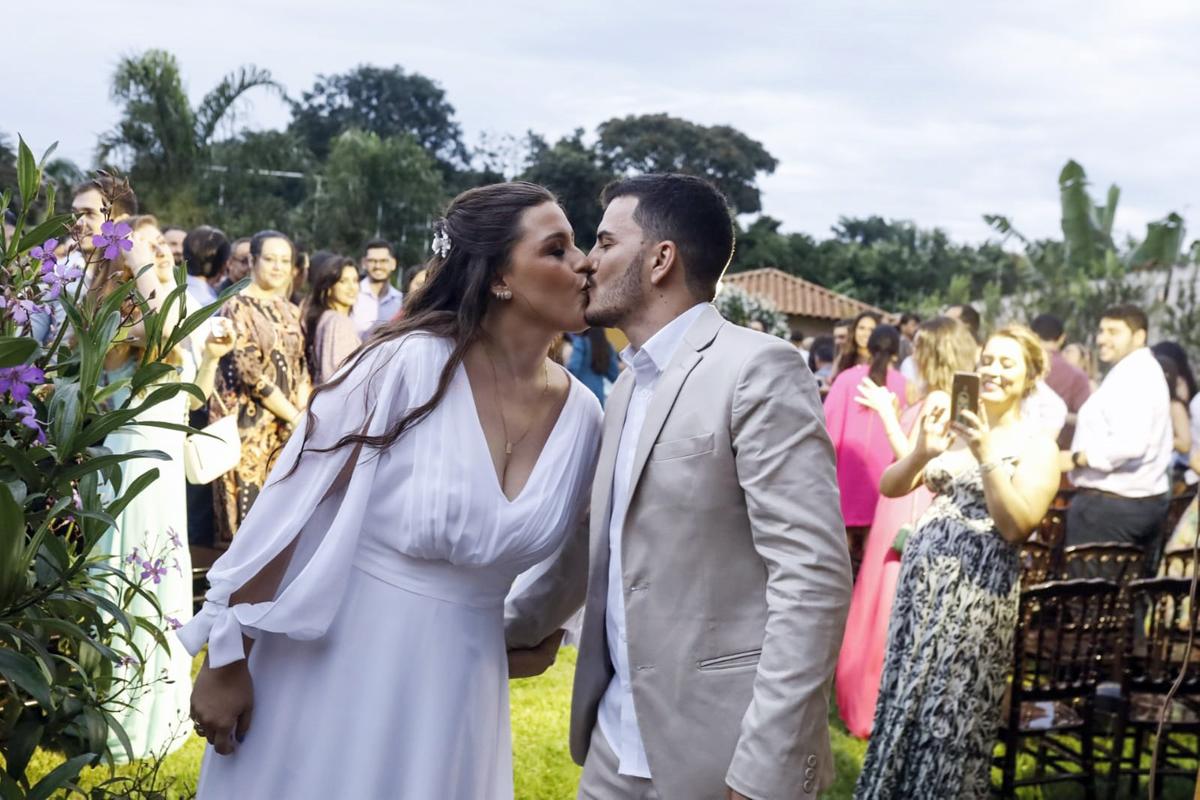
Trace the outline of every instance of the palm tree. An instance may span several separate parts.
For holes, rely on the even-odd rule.
[[[206,95],[195,109],[189,105],[175,56],[162,50],[150,50],[138,56],[125,57],[119,62],[113,77],[111,95],[114,101],[123,106],[121,119],[113,130],[101,136],[97,151],[97,161],[103,166],[123,167],[147,209],[171,213],[175,222],[193,222],[197,210],[192,199],[197,171],[206,165],[218,126],[245,93],[259,86],[283,95],[283,89],[266,70],[250,65],[244,66],[227,75]]]

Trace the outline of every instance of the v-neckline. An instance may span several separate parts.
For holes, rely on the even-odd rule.
[[[510,498],[504,490],[501,473],[497,473],[481,416],[474,395],[473,387],[464,361],[458,367],[464,381],[483,451],[487,458],[488,471],[493,477],[493,483],[498,494],[508,506],[516,505],[524,496],[529,487],[538,475],[547,450],[556,437],[572,401],[576,390],[575,381],[568,375],[568,394],[558,414],[550,433],[543,445],[527,478],[515,496]]]

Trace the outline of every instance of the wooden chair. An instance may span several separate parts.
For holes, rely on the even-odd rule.
[[[1018,787],[1066,782],[1081,782],[1088,800],[1095,797],[1093,702],[1097,685],[1110,673],[1115,653],[1119,651],[1123,627],[1118,611],[1118,585],[1112,581],[1097,578],[1047,582],[1022,591],[1016,632],[1011,697],[1006,717],[1002,720],[1000,735],[1005,751],[994,760],[1001,773],[1001,785],[992,789],[1002,797],[1014,797]],[[1017,780],[1017,757],[1022,752],[1035,756],[1035,775]]]
[[[1044,582],[1051,577],[1052,564],[1054,552],[1050,545],[1038,541],[1026,540],[1020,547],[1019,556],[1021,567],[1021,585],[1027,588]]]
[[[1100,578],[1112,581],[1120,586],[1127,585],[1130,581],[1143,577],[1145,554],[1143,548],[1137,545],[1125,543],[1108,542],[1077,545],[1063,548],[1063,577],[1068,579],[1087,578]]]
[[[1136,614],[1129,624],[1146,630],[1142,641],[1131,645],[1125,659],[1121,697],[1110,759],[1110,797],[1137,797],[1140,777],[1150,772],[1141,765],[1152,739],[1159,758],[1158,769],[1152,776],[1156,796],[1161,796],[1163,776],[1174,775],[1195,779],[1196,762],[1200,757],[1200,640],[1190,654],[1187,649],[1189,627],[1197,625],[1197,613],[1190,603],[1191,578],[1161,577],[1133,581],[1129,587],[1136,607],[1148,609],[1145,619]],[[1182,674],[1182,681],[1168,711],[1163,737],[1156,736],[1160,716],[1170,689]],[[1125,738],[1133,737],[1132,754],[1126,759],[1124,752]],[[1121,783],[1127,777],[1131,783],[1128,794],[1120,791]],[[1134,643],[1135,637],[1129,636],[1125,641]]]

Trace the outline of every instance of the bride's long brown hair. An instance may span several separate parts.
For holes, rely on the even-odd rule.
[[[334,379],[316,388],[310,399],[301,457],[307,448],[308,436],[318,422],[311,409],[317,396],[344,383],[355,371],[360,362],[380,345],[420,331],[452,340],[454,349],[440,375],[436,390],[429,400],[407,412],[385,432],[371,436],[362,431],[344,434],[335,444],[324,448],[312,448],[311,452],[331,452],[352,444],[381,450],[390,446],[407,430],[428,416],[443,401],[451,382],[469,347],[478,338],[486,311],[493,300],[490,289],[499,271],[507,265],[513,247],[522,235],[521,218],[526,210],[557,199],[544,187],[523,181],[482,186],[463,192],[450,203],[440,224],[451,244],[444,258],[437,254],[427,263],[427,282],[419,289],[406,296],[402,315],[380,327],[346,360],[351,366],[341,370]],[[284,478],[292,475],[300,456]]]

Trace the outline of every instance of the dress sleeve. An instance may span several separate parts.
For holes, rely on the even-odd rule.
[[[185,648],[194,655],[208,642],[210,666],[221,667],[245,657],[242,636],[270,632],[304,640],[322,637],[337,611],[347,583],[365,511],[370,500],[380,459],[375,449],[350,445],[331,452],[316,452],[350,433],[382,434],[408,410],[427,399],[428,393],[417,388],[432,386],[446,358],[437,359],[434,347],[408,339],[383,344],[360,356],[341,385],[321,391],[313,400],[312,408],[291,437],[229,550],[214,564],[208,575],[210,586],[203,609],[177,633]],[[231,597],[294,543],[295,547],[283,579],[272,601],[231,604]],[[414,403],[413,392],[424,395]]]
[[[335,374],[340,366],[361,343],[355,324],[350,317],[327,310],[319,326],[318,359],[320,381],[327,381]]]

